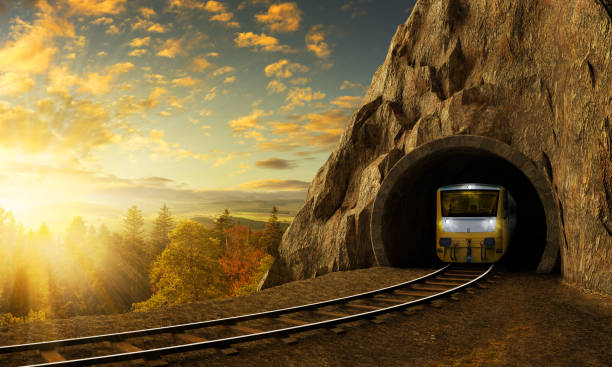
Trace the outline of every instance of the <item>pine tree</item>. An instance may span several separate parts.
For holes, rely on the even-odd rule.
[[[124,236],[127,243],[132,245],[141,244],[143,243],[142,237],[143,231],[142,227],[144,226],[144,219],[140,210],[134,205],[128,209],[127,215],[124,219]]]
[[[151,234],[151,255],[153,259],[157,257],[167,246],[170,242],[168,235],[173,230],[174,226],[174,219],[168,207],[164,204],[160,210],[157,218],[154,223],[154,227]]]
[[[227,232],[232,226],[233,222],[230,216],[229,210],[225,209],[223,213],[218,217],[216,218],[214,226],[212,233],[213,237],[219,240],[220,244],[224,247],[227,242]]]
[[[278,257],[278,248],[282,239],[283,231],[281,228],[280,223],[277,216],[278,211],[276,207],[277,206],[273,206],[270,217],[267,223],[259,242],[260,248],[264,249],[266,252],[276,258]]]

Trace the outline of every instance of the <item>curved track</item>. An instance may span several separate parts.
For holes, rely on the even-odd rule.
[[[231,345],[271,337],[285,337],[284,342],[296,341],[289,335],[309,330],[325,328],[333,328],[340,324],[363,319],[371,319],[383,314],[430,302],[440,298],[449,296],[480,281],[491,273],[493,265],[486,268],[449,265],[416,279],[371,291],[334,299],[292,307],[232,317],[154,328],[84,337],[5,346],[0,346],[0,354],[15,353],[37,350],[46,362],[31,366],[82,366],[142,359],[152,362],[163,362],[160,356],[210,348],[226,348],[225,351],[232,351]],[[60,354],[59,348],[69,346],[91,344],[106,343],[121,351],[120,353],[67,360]],[[186,344],[165,346],[149,349],[141,349],[124,340],[169,333],[176,336]],[[194,335],[186,334],[185,331],[205,328],[219,325],[229,326],[242,332],[240,335],[210,340],[206,340]],[[294,325],[289,327],[273,328],[269,330],[259,330],[241,326],[239,323],[256,319],[270,319]],[[333,305],[342,307],[342,312],[331,312],[323,309]],[[310,320],[314,314],[326,317],[322,320]],[[346,310],[360,310],[356,314]],[[342,331],[336,327],[334,331]]]

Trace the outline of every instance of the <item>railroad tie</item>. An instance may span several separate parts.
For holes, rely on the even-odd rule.
[[[57,349],[51,349],[47,350],[39,350],[39,353],[42,357],[47,363],[58,362],[66,361],[65,357],[61,355]]]
[[[419,298],[426,297],[433,295],[435,294],[433,293],[428,292],[410,291],[397,290],[393,292],[399,295],[415,297]],[[409,301],[404,301],[407,302]]]
[[[354,308],[366,310],[377,310],[381,308],[379,307],[368,305],[352,303],[348,303],[343,306]]]
[[[310,324],[311,323],[307,321],[290,318],[283,316],[279,316],[275,318],[282,322],[283,322],[298,326]],[[288,335],[285,337],[279,339],[284,343],[288,345],[292,345],[298,343],[298,339],[290,335]]]
[[[332,311],[318,310],[314,310],[313,313],[325,316],[329,316],[337,318],[343,317],[350,316],[350,314],[339,312]]]
[[[409,300],[396,298],[384,297],[373,297],[372,300],[375,300],[384,302],[400,304],[409,302]]]
[[[445,281],[430,281],[429,280],[425,281],[426,286],[427,285],[435,285],[444,286],[452,288],[456,286],[464,284],[463,282]]]
[[[177,334],[173,334],[176,338],[182,341],[190,344],[195,343],[204,342],[207,340],[205,339],[192,334],[184,333],[175,333]]]
[[[141,351],[142,349],[130,343],[123,341],[118,342],[114,342],[110,343],[112,346],[120,351],[125,353]],[[134,361],[138,363],[146,363],[147,365],[152,367],[157,366],[166,366],[167,362],[160,357],[158,357],[154,359],[135,359]]]
[[[307,321],[294,319],[282,316],[280,316],[276,318],[276,319],[283,322],[299,326],[304,325],[310,324],[311,323]]]
[[[416,286],[412,286],[412,290],[413,289],[421,291],[425,291],[438,292],[444,291],[450,289],[449,287],[442,287],[424,286],[420,286],[414,285]]]

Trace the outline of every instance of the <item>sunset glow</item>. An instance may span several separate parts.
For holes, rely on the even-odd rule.
[[[165,202],[180,216],[211,215],[226,207],[247,217],[266,215],[273,204],[279,205],[281,218],[290,219],[303,202],[308,184],[333,148],[349,118],[361,100],[375,68],[382,63],[390,39],[396,27],[406,19],[412,4],[399,1],[308,2],[163,0],[155,1],[95,0],[2,1],[0,13],[0,204],[25,226],[36,228],[45,220],[52,229],[64,230],[72,217],[80,215],[93,224],[117,221],[130,205],[139,205],[147,218]]]

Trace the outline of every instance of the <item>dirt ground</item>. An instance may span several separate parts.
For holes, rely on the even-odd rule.
[[[299,343],[288,346],[273,338],[234,346],[241,352],[234,357],[210,350],[165,357],[170,365],[211,366],[515,366],[612,366],[612,298],[586,293],[563,284],[558,277],[505,271],[497,281],[486,289],[477,289],[474,294],[462,293],[458,302],[445,302],[437,307],[425,306],[411,315],[399,312],[386,315],[382,324],[364,321],[345,326],[346,333],[337,335],[328,330],[319,330],[298,334]],[[285,307],[337,297],[393,284],[423,275],[432,269],[371,268],[328,274],[317,278],[289,283],[254,294],[230,299],[213,300],[147,312],[105,316],[78,317],[64,320],[51,320],[11,326],[0,330],[0,344],[3,345],[137,329],[210,319]],[[0,356],[0,366],[42,362],[36,351],[25,354]],[[80,347],[70,347],[62,351],[68,357],[86,356],[89,352]],[[232,334],[225,328],[208,332],[193,331],[198,335],[212,337]],[[141,347],[154,346],[152,339],[141,339],[133,343]],[[106,351],[100,345],[95,351]],[[249,326],[258,327],[257,320]]]

